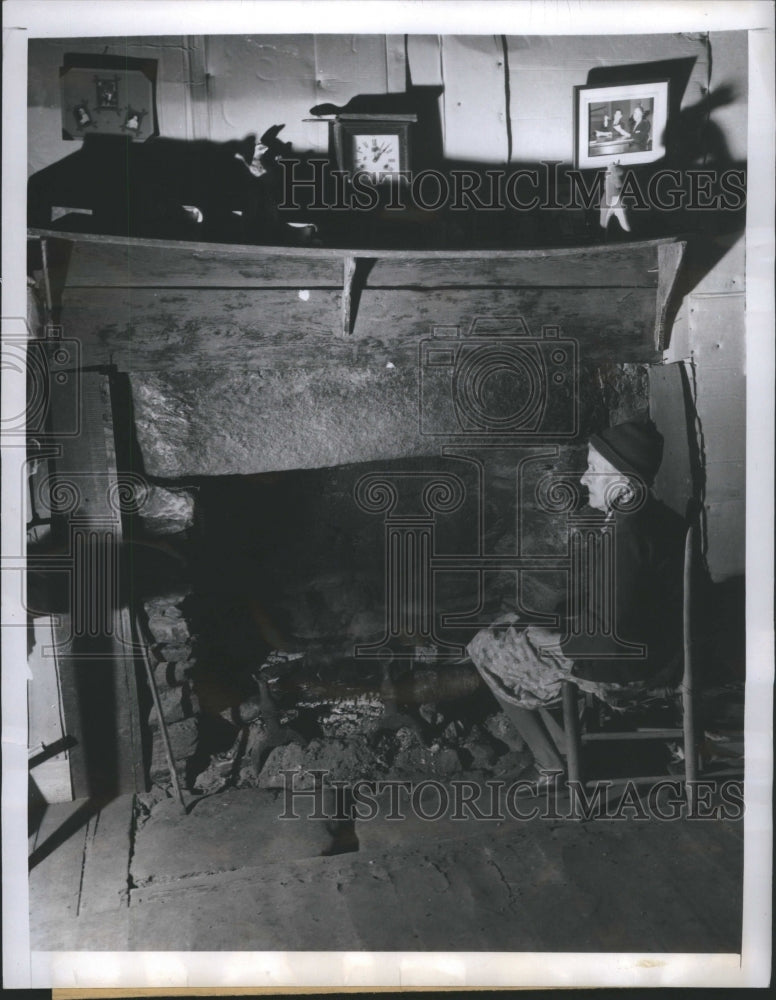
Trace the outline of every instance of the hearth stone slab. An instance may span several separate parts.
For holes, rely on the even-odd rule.
[[[284,809],[283,795],[252,789],[230,791],[200,799],[187,815],[183,813],[175,800],[165,800],[154,808],[149,819],[137,831],[131,873],[134,884],[156,883],[198,874],[224,872],[244,867],[260,867],[267,862],[288,861],[319,856],[331,845],[332,839],[326,820],[298,819],[278,819]],[[302,818],[313,810],[311,798],[299,798],[294,809]]]

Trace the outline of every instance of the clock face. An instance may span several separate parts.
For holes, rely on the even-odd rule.
[[[353,139],[353,166],[355,171],[363,171],[371,175],[394,174],[401,170],[399,136],[395,134],[354,134]]]

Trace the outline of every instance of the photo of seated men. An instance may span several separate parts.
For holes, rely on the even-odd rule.
[[[589,114],[589,155],[604,155],[611,152],[614,146],[620,152],[639,152],[651,149],[651,125],[653,114],[653,100],[649,99],[613,101],[590,105]]]

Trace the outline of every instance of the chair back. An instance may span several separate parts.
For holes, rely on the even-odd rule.
[[[685,538],[683,577],[683,675],[681,687],[682,694],[685,765],[685,775],[687,783],[697,780],[697,758],[695,728],[695,714],[693,646],[693,608],[694,592],[693,581],[695,565],[695,545],[697,530],[697,522],[694,516],[689,517]]]

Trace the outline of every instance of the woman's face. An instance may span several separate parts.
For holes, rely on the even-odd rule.
[[[590,507],[606,513],[614,501],[620,494],[628,489],[628,478],[618,470],[590,444],[588,448],[588,460],[587,469],[580,479],[580,483],[588,489],[588,503]]]
[[[620,110],[616,110],[614,113],[614,124],[620,123],[619,122],[622,116],[622,114]]]
[[[642,120],[643,113],[640,107],[636,107],[633,112],[633,117],[635,122],[638,123]]]

